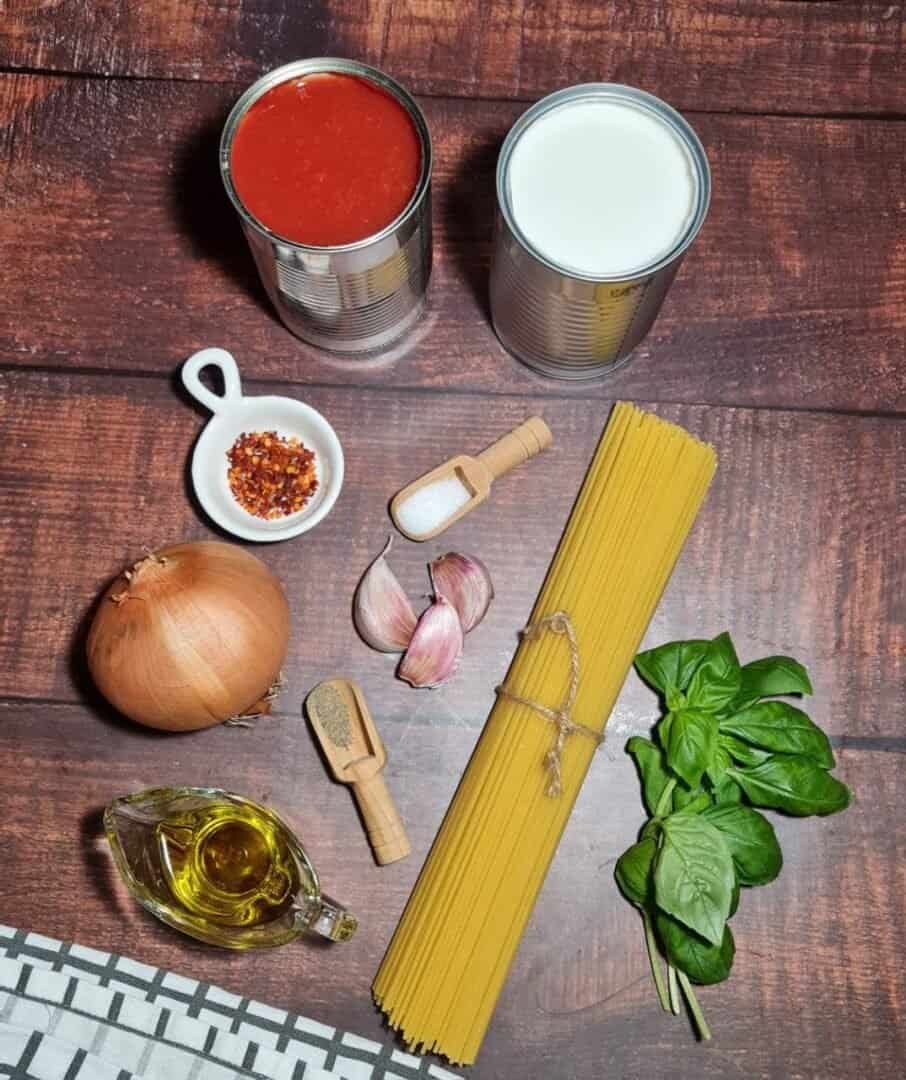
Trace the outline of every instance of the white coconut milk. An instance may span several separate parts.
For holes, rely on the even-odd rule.
[[[601,97],[564,104],[541,115],[518,137],[508,166],[508,183],[513,219],[524,237],[537,252],[561,269],[600,279],[624,277],[653,264],[669,254],[686,233],[695,215],[698,189],[694,160],[685,143],[667,122],[646,109]]]

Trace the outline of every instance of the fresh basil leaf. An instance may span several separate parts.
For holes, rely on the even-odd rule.
[[[757,748],[732,736],[722,733],[718,736],[718,745],[725,750],[733,760],[743,765],[751,766],[760,764],[771,756],[769,752]]]
[[[703,792],[703,788],[699,785],[691,789],[687,787],[682,783],[678,783],[674,789],[672,800],[672,811],[675,812],[682,810],[700,796]]]
[[[758,747],[771,751],[809,757],[824,769],[832,769],[836,763],[828,737],[804,712],[785,702],[777,701],[763,701],[719,722],[721,732],[735,736]]]
[[[651,817],[642,829],[640,839],[644,840],[650,837],[656,840],[661,830],[661,819]]]
[[[741,670],[741,693],[748,695],[753,694],[757,697],[770,697],[789,694],[813,694],[813,689],[804,666],[790,656],[770,656],[744,665]]]
[[[703,658],[695,670],[686,692],[686,697],[690,706],[712,712],[717,711],[734,699],[740,690],[741,670],[729,633],[724,632],[709,642]]]
[[[698,814],[711,805],[711,798],[709,794],[701,792],[689,799],[684,801],[682,806],[674,809],[674,814]]]
[[[706,768],[706,773],[708,778],[715,787],[719,785],[723,779],[727,769],[732,766],[732,761],[725,747],[720,744],[719,738],[718,743],[714,750],[711,762]]]
[[[705,770],[712,761],[718,733],[717,724],[713,716],[699,709],[684,709],[674,714],[667,730],[665,746],[667,766],[673,771],[691,788],[697,787]]]
[[[655,735],[662,749],[666,749],[669,742],[670,735],[675,713],[669,710],[660,720],[656,726],[655,731]]]
[[[712,795],[713,800],[716,805],[725,805],[740,804],[742,797],[742,791],[736,781],[726,774],[720,784],[715,786]]]
[[[739,805],[733,806],[711,806],[702,813],[703,818],[720,830],[730,850],[739,882],[745,885],[763,885],[775,879],[782,868],[782,853],[773,828],[769,821],[757,811],[749,807]]]
[[[735,880],[731,900],[730,910],[728,918],[731,918],[735,915],[738,909],[740,894],[740,884],[738,878]]]
[[[684,694],[676,688],[668,688],[665,697],[667,708],[671,713],[686,706],[686,699]]]
[[[736,697],[719,711],[721,716],[734,714],[751,706],[763,698],[788,694],[812,694],[812,687],[804,667],[791,657],[777,656],[755,661],[742,667],[740,689]]]
[[[656,841],[652,838],[645,838],[632,846],[621,855],[616,864],[614,875],[621,892],[632,903],[641,907],[647,903],[650,897],[652,884],[652,869],[657,850]]]
[[[729,913],[735,876],[731,853],[719,830],[699,816],[679,814],[666,818],[663,823],[663,840],[655,865],[654,877],[656,902],[659,907],[715,945],[722,942],[724,926]]]
[[[635,667],[639,675],[653,688],[666,696],[669,690],[685,691],[694,671],[705,654],[709,642],[702,640],[689,640],[672,642],[638,654],[635,659]]]
[[[668,960],[677,968],[683,971],[694,982],[707,985],[721,982],[729,976],[735,953],[735,944],[729,926],[725,926],[720,945],[709,943],[664,912],[658,911],[655,918],[655,927]]]
[[[835,813],[849,806],[851,795],[848,788],[809,758],[783,755],[776,755],[754,768],[731,769],[727,772],[742,788],[749,801],[758,806],[773,808],[798,816]]]
[[[663,790],[670,778],[664,762],[663,751],[651,741],[640,736],[633,736],[628,740],[626,750],[633,758],[641,779],[644,801],[650,815],[654,815]]]

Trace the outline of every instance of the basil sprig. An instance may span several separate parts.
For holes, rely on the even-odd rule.
[[[741,666],[728,633],[709,640],[676,641],[637,655],[635,670],[660,696],[665,710],[651,738],[631,737],[626,748],[636,763],[649,816],[637,841],[616,862],[615,877],[622,894],[641,911],[652,974],[661,1005],[677,1014],[682,991],[700,1038],[711,1038],[691,983],[713,984],[728,978],[736,951],[728,922],[738,907],[740,888],[767,884],[780,874],[783,856],[772,824],[755,806],[798,816],[835,813],[848,807],[851,791],[830,773],[836,763],[827,735],[800,709],[778,697],[813,693],[806,669],[791,657],[771,656]],[[667,981],[663,977],[661,956],[667,962]]]

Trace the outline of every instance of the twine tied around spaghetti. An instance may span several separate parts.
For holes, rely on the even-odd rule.
[[[597,748],[603,741],[604,735],[572,719],[572,713],[578,689],[580,670],[579,650],[574,627],[567,612],[558,611],[522,628],[519,635],[528,640],[538,639],[546,630],[565,636],[568,642],[570,651],[570,680],[563,702],[559,708],[553,708],[518,694],[501,685],[496,688],[496,694],[529,708],[555,726],[557,730],[555,741],[544,757],[544,764],[548,773],[547,796],[557,798],[562,792],[562,754],[567,738],[574,734],[581,734],[593,740]]]

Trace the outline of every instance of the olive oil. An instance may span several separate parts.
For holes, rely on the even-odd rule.
[[[165,922],[208,943],[241,949],[282,944],[311,929],[334,940],[348,940],[357,926],[355,918],[321,894],[317,875],[297,838],[275,812],[248,799],[215,788],[159,788],[114,800],[105,812],[105,826],[117,866],[135,898]]]
[[[228,926],[253,926],[269,922],[285,913],[292,904],[300,885],[299,873],[282,829],[271,818],[251,809],[224,802],[202,807],[160,822],[156,827],[162,865],[173,897],[189,912]]]

